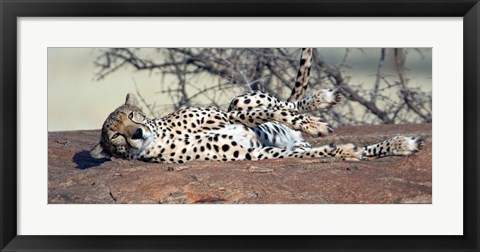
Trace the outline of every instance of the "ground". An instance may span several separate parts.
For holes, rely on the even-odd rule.
[[[316,159],[286,159],[251,161],[222,162],[210,161],[197,161],[184,164],[167,164],[147,163],[135,160],[111,159],[96,160],[89,156],[89,150],[99,141],[100,130],[86,131],[48,132],[48,203],[53,204],[72,203],[76,204],[89,203],[99,204],[122,203],[147,203],[151,204],[166,203],[231,203],[254,204],[262,203],[275,204],[320,204],[327,203],[340,204],[345,203],[352,204],[365,203],[372,204],[395,203],[432,203],[432,151],[431,124],[411,124],[405,125],[356,126],[335,129],[333,136],[317,139],[306,138],[314,145],[351,142],[360,145],[373,143],[395,135],[423,136],[425,140],[425,148],[415,155],[407,157],[389,157],[368,161],[328,161]]]

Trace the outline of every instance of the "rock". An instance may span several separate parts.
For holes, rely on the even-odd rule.
[[[89,150],[99,141],[100,131],[48,132],[48,200],[49,204],[120,203],[128,204],[139,203],[177,204],[191,203],[214,204],[229,204],[233,203],[250,204],[266,203],[271,204],[320,204],[365,203],[372,204],[395,203],[432,203],[432,159],[431,124],[414,124],[409,125],[352,126],[336,129],[333,135],[319,139],[307,139],[314,145],[351,142],[360,145],[373,143],[397,135],[423,136],[425,140],[425,148],[415,155],[406,157],[389,157],[368,161],[344,161],[312,159],[284,159],[253,161],[222,162],[210,161],[196,161],[183,164],[165,164],[147,163],[135,160],[111,159],[94,159],[89,154]]]

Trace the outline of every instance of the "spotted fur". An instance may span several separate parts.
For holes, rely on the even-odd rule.
[[[377,158],[392,155],[410,155],[421,149],[423,145],[422,138],[398,136],[379,143],[359,148],[351,143],[339,145],[330,144],[318,147],[313,147],[303,139],[301,132],[317,137],[330,134],[333,130],[329,124],[316,117],[302,114],[306,112],[329,108],[341,101],[337,90],[320,90],[304,98],[304,91],[307,87],[311,60],[311,49],[305,49],[302,53],[301,64],[291,96],[287,101],[283,101],[269,94],[255,91],[234,98],[226,112],[216,107],[191,107],[182,109],[158,119],[148,119],[139,107],[135,95],[128,93],[125,103],[109,115],[102,127],[101,140],[90,152],[95,158],[114,157],[129,159],[137,159],[149,162],[182,163],[193,160],[217,160],[221,161],[256,160],[275,158],[336,158],[346,160],[357,160]]]

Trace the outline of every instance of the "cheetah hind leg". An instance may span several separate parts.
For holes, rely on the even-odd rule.
[[[296,130],[300,130],[303,132],[315,137],[325,136],[333,132],[333,128],[329,124],[324,122],[318,117],[304,115],[300,115],[295,112],[281,109],[277,110],[267,109],[253,109],[251,110],[235,110],[227,112],[227,115],[230,120],[235,122],[240,123],[252,128],[263,123],[275,121],[283,123]]]
[[[388,156],[407,156],[416,153],[421,150],[424,146],[424,140],[420,137],[395,136],[395,137],[389,139],[382,142],[362,147],[366,158],[367,159],[373,159]]]

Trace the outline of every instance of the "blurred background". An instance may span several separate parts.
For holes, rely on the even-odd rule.
[[[283,99],[287,99],[293,86],[299,64],[301,49],[297,48],[48,48],[48,131],[99,129],[109,114],[123,103],[128,92],[136,94],[145,113],[153,117],[159,117],[183,107],[197,105],[203,106],[214,105],[226,109],[231,99],[250,90],[260,90],[272,93]],[[432,122],[432,48],[315,48],[307,96],[312,90],[338,88],[344,99],[331,110],[314,112],[336,127],[344,125],[417,123]]]

